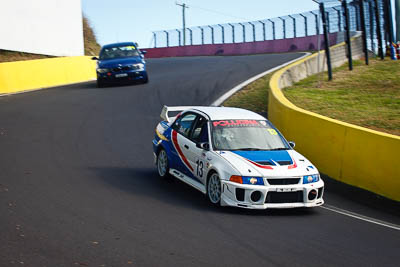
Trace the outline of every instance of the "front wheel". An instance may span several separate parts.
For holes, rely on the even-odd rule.
[[[168,157],[166,151],[163,149],[161,149],[158,154],[157,157],[157,168],[159,176],[165,178],[168,176],[169,172],[169,168]]]
[[[207,186],[207,195],[211,203],[215,205],[219,205],[221,200],[221,182],[218,174],[217,173],[213,173],[210,177]]]

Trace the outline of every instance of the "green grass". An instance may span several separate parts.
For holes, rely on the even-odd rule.
[[[248,109],[258,113],[263,112],[267,112],[269,84],[269,81],[272,75],[272,73],[261,78],[250,84],[235,94],[230,98],[223,103],[224,106],[233,107],[238,107]]]
[[[383,61],[372,59],[369,66],[366,66],[363,61],[354,61],[354,71],[348,71],[348,66],[343,66],[334,70],[333,77],[333,81],[327,81],[327,74],[319,74],[311,76],[297,83],[291,87],[285,88],[283,92],[288,99],[297,106],[320,114],[325,116],[368,128],[393,134],[400,135],[400,61],[392,61],[387,59]],[[222,105],[227,106],[240,107],[259,112],[267,112],[269,81],[270,75],[268,76],[253,83],[237,93]]]

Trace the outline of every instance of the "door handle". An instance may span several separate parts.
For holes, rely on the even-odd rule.
[[[189,146],[185,144],[184,147],[187,149],[189,149]]]

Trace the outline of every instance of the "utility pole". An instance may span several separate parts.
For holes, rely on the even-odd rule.
[[[183,25],[183,46],[187,45],[186,44],[186,34],[185,17],[185,9],[189,7],[184,3],[180,4],[176,2],[176,5],[183,7],[182,8]]]

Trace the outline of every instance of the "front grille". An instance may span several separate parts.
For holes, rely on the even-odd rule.
[[[292,161],[277,161],[278,164],[282,166],[283,165],[289,165],[293,164]]]
[[[257,161],[256,163],[263,165],[276,165],[272,163],[273,162],[267,161]]]
[[[244,189],[240,188],[236,188],[236,198],[238,201],[242,201],[242,202],[244,201],[245,191]]]
[[[114,72],[127,71],[133,69],[129,66],[125,66],[121,67],[113,68],[112,71]]]
[[[323,187],[322,187],[318,189],[318,194],[317,198],[321,198],[323,193]]]
[[[271,185],[289,185],[298,184],[300,182],[300,178],[283,178],[279,179],[267,179],[268,183]]]
[[[293,192],[268,192],[267,195],[265,203],[293,203],[304,202],[303,197],[303,191],[297,191]]]

